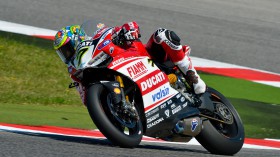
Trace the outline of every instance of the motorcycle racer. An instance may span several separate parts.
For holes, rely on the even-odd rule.
[[[153,33],[145,47],[152,59],[156,62],[162,63],[170,59],[174,64],[178,66],[185,76],[188,83],[193,88],[195,93],[198,94],[204,93],[206,89],[206,86],[204,82],[199,76],[193,66],[191,60],[189,56],[191,50],[189,46],[185,45],[183,47],[180,43],[180,38],[172,31],[162,28],[160,28]],[[68,71],[74,83],[70,86],[75,86],[79,93],[83,103],[86,104],[86,93],[84,88],[81,84],[79,79],[74,75],[81,67],[74,63],[77,58],[82,56],[77,54],[76,50],[79,42],[85,39],[77,39],[80,27],[79,25],[70,25],[72,26],[67,26],[58,31],[55,37],[54,44],[54,48],[61,59],[68,67]],[[137,43],[141,42],[139,38],[141,37],[139,26],[136,22],[129,22],[120,26],[116,26],[112,28],[112,40],[114,44],[123,49],[130,51],[137,51],[139,45]],[[99,32],[105,29],[109,29],[105,25],[100,23],[97,27]]]
[[[53,46],[56,51],[56,52],[64,63],[67,64],[68,68],[68,73],[69,71],[70,76],[74,83],[73,84],[76,88],[79,93],[83,103],[85,104],[85,99],[86,93],[84,87],[80,84],[79,83],[80,80],[76,78],[73,74],[75,71],[76,73],[76,69],[70,62],[75,56],[76,49],[76,45],[78,33],[80,29],[80,26],[78,25],[72,25],[61,28],[57,33],[56,32],[55,39],[53,45]]]
[[[158,28],[152,35],[148,41],[146,45],[146,49],[150,55],[154,62],[162,63],[169,60],[175,64],[182,71],[185,76],[187,82],[193,89],[196,94],[200,94],[204,93],[206,89],[206,85],[204,81],[200,78],[195,69],[189,56],[192,49],[187,45],[182,46],[180,42],[180,38],[176,34],[175,32],[164,28]],[[125,37],[126,42],[124,47],[134,47],[133,41],[138,41],[141,36],[139,27],[137,23],[133,21],[134,22],[129,22],[120,27],[115,27],[115,38]]]

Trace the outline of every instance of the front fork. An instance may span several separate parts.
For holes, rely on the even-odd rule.
[[[124,84],[122,79],[121,76],[117,76],[115,77],[116,81],[118,81],[120,85],[121,95],[122,106],[124,110],[125,113],[129,114],[133,118],[138,120],[139,117],[137,113],[136,109],[134,105],[134,101],[133,99],[132,104],[130,101],[128,95],[125,95],[124,88]]]
[[[127,96],[125,96],[124,91],[124,86],[123,81],[121,77],[122,76],[117,76],[115,77],[116,81],[118,81],[120,84],[120,88],[122,96],[122,100],[123,104],[127,101],[129,102],[129,97]]]

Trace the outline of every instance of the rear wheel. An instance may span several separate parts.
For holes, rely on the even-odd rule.
[[[124,117],[117,113],[114,109],[109,92],[105,89],[103,85],[99,84],[95,84],[88,88],[87,99],[87,105],[88,111],[93,121],[98,128],[103,134],[105,136],[115,145],[122,147],[129,147],[127,148],[135,147],[140,144],[143,134],[143,128],[141,122],[138,117],[138,120],[126,117],[126,119],[121,119]]]
[[[210,98],[214,105],[215,111],[212,115],[214,119],[219,119],[219,121],[209,118],[203,122],[203,129],[199,135],[195,137],[201,145],[210,152],[214,154],[231,155],[235,154],[235,153],[239,152],[243,145],[245,136],[244,129],[241,119],[232,104],[220,93],[212,88],[208,87],[207,92],[210,93]]]

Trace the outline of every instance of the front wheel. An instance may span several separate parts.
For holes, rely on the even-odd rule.
[[[233,106],[221,93],[217,91],[212,88],[208,87],[207,91],[210,95],[210,98],[213,103],[215,110],[213,115],[215,119],[219,119],[228,123],[223,123],[210,118],[204,121],[203,122],[203,130],[196,138],[201,145],[210,152],[214,154],[231,155],[235,154],[240,151],[243,145],[245,136],[244,129],[241,119]]]
[[[131,126],[127,127],[124,125],[127,123],[121,123],[120,121],[121,119],[114,114],[112,108],[113,105],[111,99],[110,94],[102,84],[95,84],[88,88],[87,99],[87,105],[88,111],[93,121],[97,127],[105,137],[110,140],[113,144],[121,147],[132,148],[138,146],[141,141],[143,134],[143,129],[141,121],[139,120],[130,121]]]

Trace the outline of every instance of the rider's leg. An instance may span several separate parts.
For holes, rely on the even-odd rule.
[[[180,42],[180,38],[172,31],[166,29],[160,28],[152,35],[146,46],[148,51],[151,52],[151,56],[156,59],[159,57],[159,60],[165,61],[169,57],[173,63],[178,66],[181,71],[185,74],[186,78],[187,81],[190,86],[193,87],[195,93],[198,94],[204,93],[206,89],[206,85],[202,79],[199,76],[194,68],[192,64],[191,59],[189,56],[190,52],[190,49],[188,45],[182,46]],[[156,53],[160,50],[165,52],[165,53],[157,56]],[[159,50],[154,50],[156,48]]]

